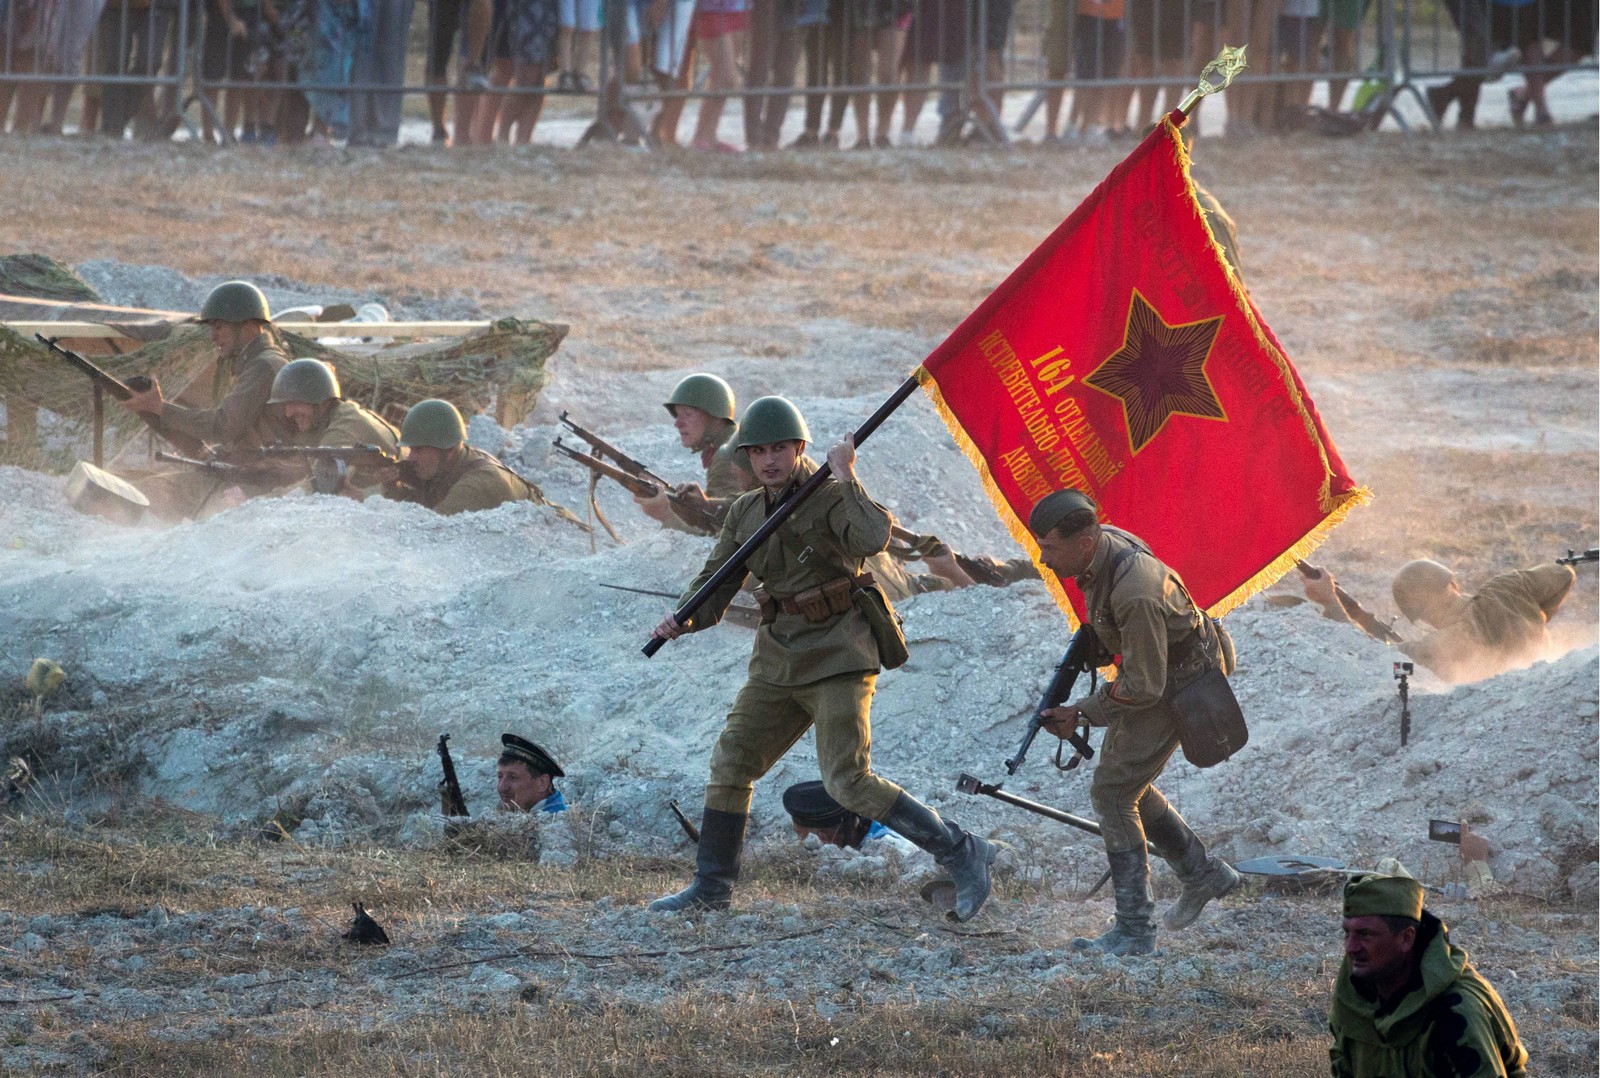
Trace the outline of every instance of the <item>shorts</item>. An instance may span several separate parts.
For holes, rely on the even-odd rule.
[[[850,16],[850,24],[854,30],[873,31],[894,27],[899,20],[909,14],[909,0],[853,0],[848,9]]]
[[[972,19],[976,20],[981,16],[984,21],[982,27],[973,26],[975,36],[980,33],[986,52],[1000,52],[1005,49],[1009,36],[1016,0],[971,0]]]
[[[1546,40],[1554,41],[1569,48],[1577,59],[1594,54],[1596,30],[1595,0],[1535,0],[1522,6],[1503,6],[1497,3],[1491,3],[1491,38],[1497,50],[1511,47],[1526,48]]]
[[[1297,70],[1308,71],[1318,68],[1317,47],[1321,40],[1328,21],[1325,17],[1305,17],[1285,15],[1279,17],[1277,26],[1276,55],[1292,57]]]
[[[966,60],[966,40],[967,0],[914,0],[912,24],[906,50],[906,63],[913,66],[924,64],[960,64]]]
[[[1188,53],[1188,17],[1185,0],[1154,0],[1150,3],[1127,5],[1129,46],[1133,55],[1143,59],[1162,60],[1184,59]]]
[[[667,18],[653,32],[653,48],[647,50],[647,59],[653,73],[668,79],[675,79],[682,67],[687,52],[697,0],[674,0],[669,4]],[[623,48],[642,44],[643,7],[648,6],[648,0],[633,0],[622,5],[623,18],[617,20],[609,35],[614,45]]]
[[[557,60],[556,49],[559,27],[558,0],[507,0],[507,57],[515,64],[546,68],[553,68]]]
[[[1050,0],[1048,21],[1044,41],[1047,77],[1053,80],[1063,78],[1069,72],[1071,64],[1071,38],[1075,13],[1075,0]]]
[[[467,55],[468,42],[463,24],[465,9],[471,0],[431,0],[429,7],[428,47],[426,65],[427,82],[440,86],[446,82],[452,46],[458,33],[460,34],[460,56],[464,67],[473,63]],[[478,57],[477,66],[483,68],[488,56]]]
[[[253,81],[262,76],[265,60],[282,53],[262,9],[235,7],[235,15],[245,24],[246,36],[242,39],[232,37],[228,24],[217,7],[208,4],[203,39],[201,72],[203,81]]]
[[[564,28],[575,29],[581,32],[594,32],[600,30],[602,23],[601,0],[560,0],[559,7],[560,26]]]
[[[692,29],[693,39],[697,41],[711,41],[730,34],[744,31],[748,25],[748,11],[697,11],[693,14]]]
[[[1336,28],[1348,31],[1355,31],[1359,28],[1368,6],[1368,0],[1329,0],[1327,15]]]
[[[1093,16],[1075,15],[1075,77],[1084,80],[1118,78],[1123,74],[1126,51],[1126,35],[1119,20],[1101,19]]]

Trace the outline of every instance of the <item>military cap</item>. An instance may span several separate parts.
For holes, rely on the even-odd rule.
[[[796,784],[786,789],[782,796],[783,806],[797,825],[808,828],[822,829],[839,825],[854,815],[831,797],[826,791],[822,781],[813,780]]]
[[[1029,530],[1037,537],[1042,537],[1066,524],[1069,532],[1075,532],[1093,523],[1097,518],[1097,506],[1093,499],[1077,489],[1067,489],[1054,492],[1046,496],[1035,505],[1028,520]]]
[[[564,771],[545,750],[530,741],[510,733],[504,733],[502,737],[503,752],[502,759],[508,757],[524,763],[536,774],[545,774],[557,778],[564,777]]]
[[[1346,883],[1343,894],[1343,916],[1348,917],[1371,916],[1395,916],[1420,921],[1423,909],[1423,886],[1414,879],[1404,876],[1388,876],[1376,874],[1355,875]]]

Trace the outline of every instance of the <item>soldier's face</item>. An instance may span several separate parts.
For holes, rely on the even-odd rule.
[[[1052,531],[1039,540],[1041,560],[1060,577],[1072,577],[1080,575],[1087,570],[1093,557],[1097,537],[1092,528],[1069,538],[1063,538],[1058,531]]]
[[[1416,935],[1416,928],[1408,926],[1394,933],[1380,916],[1345,917],[1343,922],[1345,954],[1350,963],[1352,975],[1381,982],[1395,977],[1401,973],[1409,962]]]
[[[413,469],[418,478],[424,481],[430,480],[439,474],[450,451],[428,446],[415,446],[410,448],[408,459],[411,461]]]
[[[553,781],[549,775],[540,774],[535,775],[524,762],[507,763],[497,766],[497,793],[500,799],[502,811],[527,811],[550,795],[553,789]]]
[[[685,448],[693,449],[704,443],[712,417],[703,410],[693,406],[675,404],[673,417],[674,425],[679,435],[681,443]]]
[[[280,405],[285,419],[293,428],[296,432],[303,433],[308,432],[312,428],[319,406],[304,402],[292,401]]]
[[[791,440],[767,445],[747,446],[746,450],[748,461],[757,479],[764,487],[781,488],[787,483],[804,448],[805,442]]]

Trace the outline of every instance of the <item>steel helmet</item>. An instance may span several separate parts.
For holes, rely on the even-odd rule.
[[[214,321],[241,323],[257,320],[270,321],[271,316],[266,298],[259,288],[247,281],[229,281],[215,287],[208,295],[203,304],[198,321],[203,323]]]
[[[314,358],[302,358],[291,361],[279,370],[274,379],[268,404],[280,404],[290,402],[317,404],[340,398],[341,392],[335,371],[329,364]]]
[[[675,406],[682,405],[698,408],[715,418],[730,422],[734,421],[736,400],[731,386],[720,377],[705,373],[698,373],[686,377],[678,382],[665,404],[666,409],[675,416]]]
[[[1392,582],[1392,595],[1397,606],[1405,617],[1414,623],[1425,619],[1436,601],[1449,590],[1455,579],[1454,573],[1447,567],[1431,560],[1419,559],[1407,563],[1398,570]]]
[[[808,443],[812,440],[805,420],[799,409],[790,401],[780,396],[766,396],[753,401],[746,410],[737,434],[737,449],[755,445],[768,445],[793,439]]]
[[[430,447],[448,450],[459,447],[466,440],[466,426],[460,413],[451,402],[438,399],[428,399],[413,405],[408,411],[402,423],[400,445],[406,447]]]

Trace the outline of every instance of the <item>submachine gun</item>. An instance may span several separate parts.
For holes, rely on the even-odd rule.
[[[262,459],[306,462],[310,463],[312,488],[317,493],[333,494],[339,492],[351,470],[364,468],[373,469],[398,465],[402,470],[402,481],[406,481],[406,463],[399,455],[376,445],[363,444],[344,446],[267,446],[256,451]],[[412,485],[416,485],[412,476]]]
[[[565,444],[558,435],[552,444],[554,448],[569,458],[586,467],[595,475],[609,477],[638,498],[652,498],[664,492],[676,515],[687,524],[707,533],[715,533],[721,529],[721,513],[703,502],[680,495],[669,482],[652,471],[648,466],[619,449],[598,435],[571,420],[564,410],[559,417],[561,425],[588,444],[593,452],[584,452]]]
[[[1581,552],[1575,551],[1569,548],[1566,556],[1555,559],[1557,564],[1574,567],[1582,563],[1600,562],[1600,548],[1590,548]]]
[[[444,778],[437,784],[440,796],[441,812],[448,817],[469,817],[470,815],[463,797],[448,744],[450,734],[440,734],[437,746]]]
[[[1046,712],[1062,705],[1072,693],[1079,675],[1089,673],[1092,692],[1096,669],[1109,660],[1093,627],[1085,622],[1074,634],[1068,647],[1029,722],[1023,738],[1014,754],[1004,762],[1008,775],[1015,775],[1022,765],[1033,742],[1042,728]],[[1063,737],[1063,743],[1072,745],[1075,755],[1063,764],[1061,743],[1057,747],[1054,762],[1057,768],[1064,771],[1075,769],[1084,759],[1093,759],[1094,751],[1087,739],[1087,725]]]

